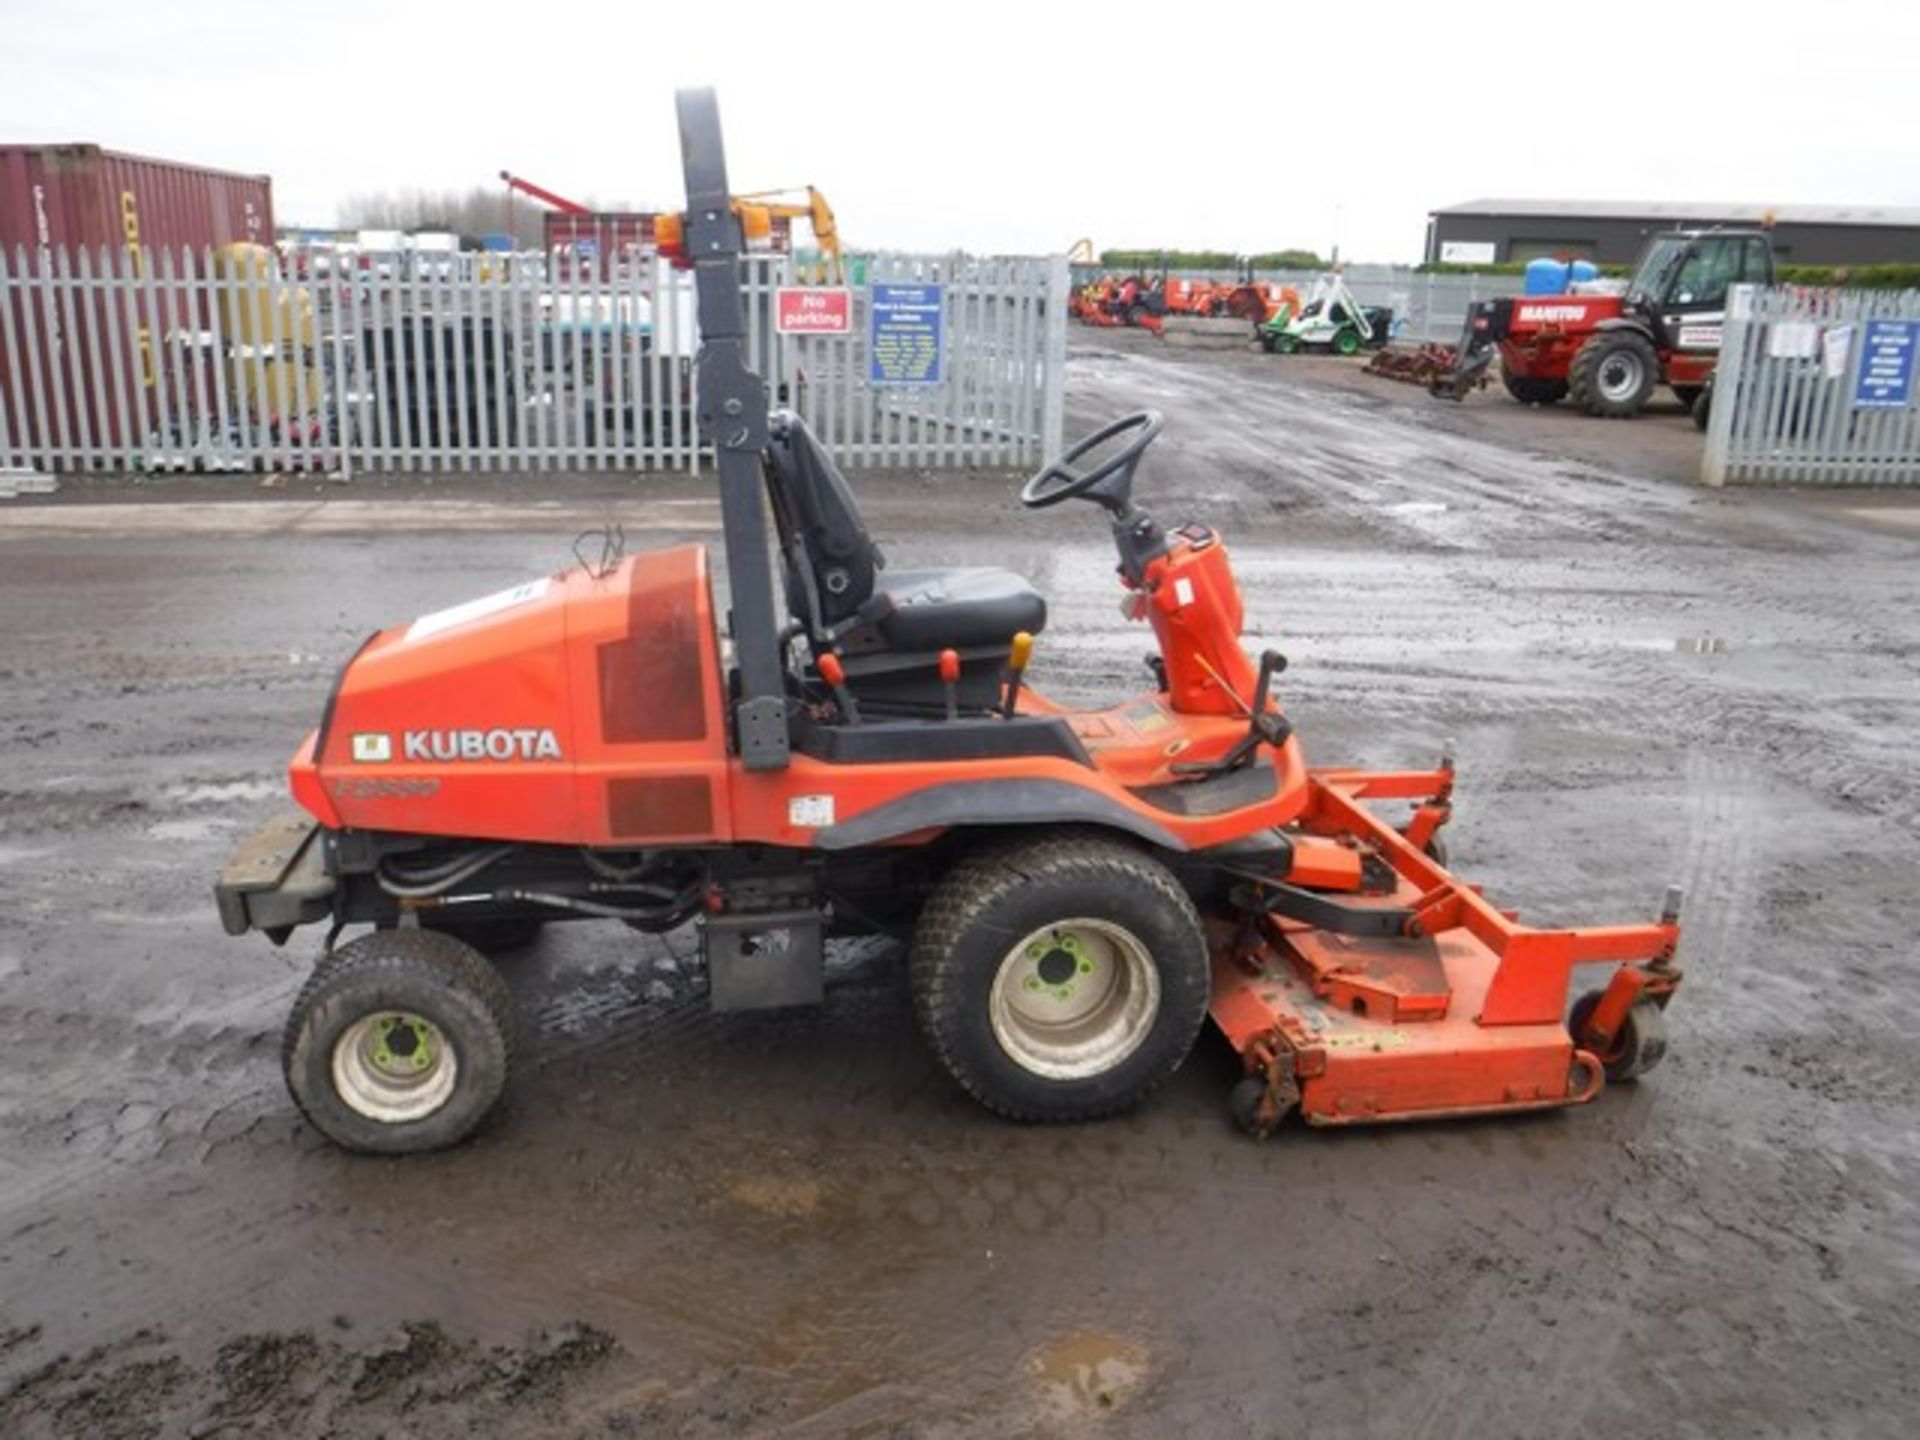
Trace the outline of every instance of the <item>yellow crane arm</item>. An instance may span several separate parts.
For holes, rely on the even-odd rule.
[[[779,218],[808,220],[823,259],[823,268],[834,284],[843,283],[843,264],[837,225],[833,210],[822,193],[810,186],[733,196],[732,208],[741,221],[743,236],[749,249],[764,249],[770,243],[773,219]],[[684,256],[684,216],[664,214],[656,219],[655,240],[663,255]],[[807,203],[780,201],[773,197],[796,193],[804,187]]]

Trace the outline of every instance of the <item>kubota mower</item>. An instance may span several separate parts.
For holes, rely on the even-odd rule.
[[[486,952],[545,921],[602,919],[656,932],[697,924],[714,1006],[740,1009],[818,1001],[829,937],[876,932],[906,938],[912,1003],[939,1062],[981,1103],[1018,1121],[1081,1121],[1129,1108],[1182,1063],[1209,1014],[1245,1063],[1232,1113],[1259,1134],[1295,1111],[1322,1125],[1577,1105],[1659,1060],[1676,971],[1677,894],[1656,923],[1581,930],[1528,928],[1447,870],[1440,838],[1454,791],[1451,759],[1425,770],[1311,769],[1273,688],[1286,662],[1241,647],[1242,604],[1223,537],[1201,522],[1162,523],[1133,494],[1159,415],[1131,414],[1080,442],[1028,479],[1019,498],[1032,510],[1080,500],[1109,524],[1126,609],[1158,641],[1145,690],[1087,710],[1059,706],[1024,682],[1047,602],[1017,573],[977,568],[887,569],[846,480],[797,415],[774,413],[746,360],[740,246],[711,91],[678,97],[689,204],[683,233],[699,296],[701,421],[716,453],[730,594],[716,604],[703,546],[616,553],[373,634],[348,662],[289,769],[299,813],[247,839],[216,886],[225,927],[282,941],[299,925],[329,926],[325,950],[288,1019],[282,1059],[294,1100],[320,1131],[348,1148],[397,1153],[450,1144],[471,1132],[503,1092],[514,1051],[514,1004]],[[1574,967],[1605,963],[1599,987],[1567,1012]]]

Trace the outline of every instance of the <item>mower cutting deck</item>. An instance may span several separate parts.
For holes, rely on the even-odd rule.
[[[716,1008],[753,1008],[819,1001],[828,937],[872,932],[904,939],[914,1007],[936,1056],[960,1085],[993,1111],[1017,1120],[1088,1120],[1133,1106],[1183,1062],[1209,1014],[1245,1062],[1232,1113],[1252,1132],[1267,1133],[1295,1108],[1315,1124],[1383,1121],[1580,1103],[1655,1064],[1665,1047],[1662,1012],[1676,988],[1677,892],[1654,925],[1564,931],[1527,929],[1446,870],[1439,834],[1450,813],[1452,766],[1407,774],[1311,769],[1273,690],[1285,659],[1242,647],[1243,604],[1223,538],[1202,522],[1165,526],[1133,497],[1138,466],[1163,425],[1157,413],[1124,416],[1043,467],[1019,493],[1029,510],[1082,500],[1105,512],[1126,611],[1156,638],[1146,691],[1083,711],[1054,703],[1025,682],[1047,603],[1020,575],[993,569],[888,569],[851,488],[799,415],[768,413],[765,385],[745,365],[740,222],[729,191],[712,95],[679,97],[690,209],[681,228],[699,296],[701,417],[719,472],[730,595],[717,605],[702,546],[603,557],[376,633],[348,661],[289,771],[299,815],[274,822],[243,844],[215,889],[225,927],[282,941],[299,925],[327,924],[326,949],[289,1016],[282,1056],[288,1085],[303,1114],[340,1145],[390,1153],[444,1146],[472,1133],[509,1083],[515,1007],[492,961],[554,920],[609,920],[649,932],[697,925]],[[1610,962],[1610,980],[1567,1012],[1573,966]],[[1371,807],[1412,805],[1396,824]]]

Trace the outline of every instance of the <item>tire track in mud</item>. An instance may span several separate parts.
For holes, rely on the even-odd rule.
[[[12,1083],[0,1082],[0,1134],[19,1173],[0,1184],[0,1200],[11,1214],[41,1211],[60,1196],[92,1183],[104,1172],[182,1160],[197,1169],[221,1148],[285,1108],[283,1095],[262,1083],[270,1076],[277,1080],[278,1025],[265,1020],[298,987],[291,976],[285,984],[256,996],[262,1023],[98,1014],[73,1008],[0,1002],[0,1032],[10,1036],[8,1055]]]

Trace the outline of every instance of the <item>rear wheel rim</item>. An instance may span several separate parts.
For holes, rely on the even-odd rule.
[[[1641,387],[1644,371],[1640,358],[1630,352],[1618,352],[1605,358],[1600,366],[1598,380],[1599,389],[1603,397],[1610,401],[1623,401],[1637,394]]]
[[[1052,1080],[1082,1080],[1108,1073],[1137,1051],[1153,1028],[1160,1006],[1160,978],[1146,944],[1129,929],[1108,920],[1083,917],[1065,920],[1033,930],[1005,953],[990,992],[990,1019],[995,1038],[1008,1056],[1025,1070]]]
[[[458,1077],[458,1055],[443,1031],[430,1020],[410,1012],[393,1010],[370,1013],[347,1027],[334,1046],[331,1069],[335,1090],[344,1104],[358,1114],[381,1123],[402,1124],[424,1119],[441,1109],[452,1096]]]

